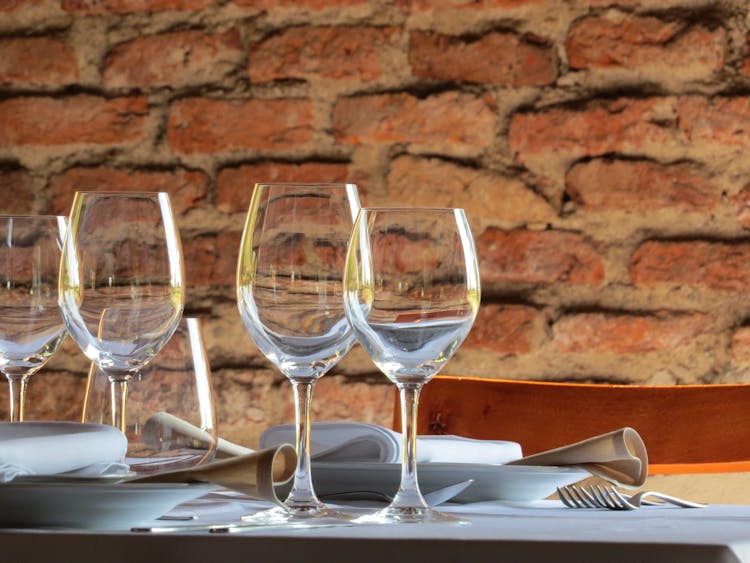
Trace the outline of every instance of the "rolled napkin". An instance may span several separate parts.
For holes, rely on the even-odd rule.
[[[368,462],[396,463],[401,460],[402,447],[401,433],[373,424],[349,422],[316,422],[311,425],[311,458],[317,462],[351,461]],[[517,442],[478,440],[455,436],[422,435],[418,437],[417,461],[421,463],[471,463],[502,464],[522,457],[521,447]],[[265,448],[278,444],[294,441],[296,428],[292,425],[279,425],[266,430],[260,438],[260,447]]]
[[[528,456],[509,463],[515,465],[546,466],[576,466],[584,468],[594,475],[626,487],[640,487],[645,483],[648,473],[648,458],[645,444],[637,431],[628,426],[605,434],[600,435],[569,445]]]
[[[23,422],[13,423],[5,422],[0,424],[0,482],[8,482],[19,476],[30,475],[44,475],[71,474],[87,477],[124,473],[128,471],[128,465],[121,463],[127,450],[127,439],[119,430],[111,426],[96,424],[68,422]]]
[[[295,471],[296,459],[295,448],[287,443],[271,448],[186,469],[164,472],[131,479],[127,482],[148,482],[213,483],[244,494],[252,498],[281,504],[274,487],[279,486],[290,480]]]

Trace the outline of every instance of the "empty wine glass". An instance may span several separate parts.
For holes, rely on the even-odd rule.
[[[453,516],[441,513],[428,506],[419,490],[416,460],[416,427],[418,399],[422,386],[430,380],[455,353],[467,335],[474,321],[480,300],[480,280],[474,243],[464,211],[459,209],[363,208],[359,213],[351,238],[344,277],[344,300],[346,313],[357,338],[376,365],[398,388],[400,393],[403,446],[401,481],[397,494],[390,505],[374,515],[363,517],[360,521],[405,523],[412,522],[462,522]]]
[[[126,405],[129,380],[156,355],[173,334],[180,320],[184,304],[183,280],[184,276],[180,240],[167,193],[113,192],[77,192],[74,198],[60,266],[59,296],[60,306],[68,331],[86,356],[108,375],[112,394],[110,423],[125,432],[127,428]]]
[[[126,411],[126,435],[128,439],[127,463],[132,471],[139,473],[151,473],[199,465],[212,459],[216,451],[217,435],[210,366],[204,346],[199,319],[194,317],[183,317],[173,335],[157,355],[130,380],[128,388],[128,407]],[[83,422],[105,424],[110,422],[112,400],[108,374],[100,369],[96,362],[92,362],[88,378],[82,417]]]
[[[15,423],[24,419],[25,394],[30,377],[40,369],[58,349],[66,334],[58,303],[58,276],[62,242],[65,233],[66,218],[58,216],[16,216],[2,215],[0,219],[0,301],[0,369],[5,375],[9,383],[10,397],[10,420]]]
[[[285,503],[285,508],[252,517],[255,521],[290,521],[344,517],[331,510],[318,500],[313,490],[310,465],[310,412],[314,383],[349,351],[354,341],[343,307],[342,276],[348,241],[359,206],[356,186],[352,184],[276,184],[260,183],[255,186],[244,230],[238,264],[237,292],[239,311],[247,330],[261,352],[291,381],[295,396],[297,465],[292,489]]]

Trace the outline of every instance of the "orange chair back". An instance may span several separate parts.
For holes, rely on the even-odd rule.
[[[626,426],[634,427],[640,434],[648,448],[650,474],[750,471],[750,385],[716,385],[652,386],[532,382],[439,376],[423,387],[419,409],[418,432],[422,434],[453,434],[480,439],[503,439],[519,442],[526,456]],[[395,409],[394,428],[400,428],[400,408]]]

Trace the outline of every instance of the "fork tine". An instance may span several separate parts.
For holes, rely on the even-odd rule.
[[[624,510],[634,510],[639,507],[629,502],[618,490],[613,487],[607,487],[610,495],[614,498],[616,498]]]
[[[625,508],[619,498],[613,495],[611,488],[606,486],[602,487],[603,486],[596,485],[596,489],[598,493],[598,498],[600,498],[607,508],[614,510],[621,510],[625,509]]]
[[[571,485],[567,488],[569,488],[571,492],[583,507],[590,508],[599,508],[596,502],[591,500],[589,495],[587,494],[585,490],[575,485]]]
[[[607,508],[606,504],[604,503],[593,494],[593,487],[586,488],[586,487],[577,488],[578,492],[587,499],[589,505],[594,508]]]
[[[579,508],[579,507],[570,496],[567,490],[563,487],[558,487],[556,488],[558,495],[559,499],[569,508]]]

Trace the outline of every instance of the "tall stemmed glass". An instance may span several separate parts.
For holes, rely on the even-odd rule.
[[[24,417],[25,397],[28,381],[50,358],[57,350],[65,337],[65,329],[58,305],[58,276],[62,242],[66,226],[66,218],[58,216],[18,216],[2,215],[0,219],[0,325],[0,369],[5,375],[9,383],[10,399],[9,412],[11,422],[22,421]]]
[[[128,381],[159,352],[178,326],[184,306],[183,265],[180,240],[167,193],[113,192],[77,192],[74,199],[61,261],[59,299],[63,318],[70,334],[86,356],[96,363],[110,381],[112,410],[111,423],[125,432]]]
[[[296,445],[298,460],[292,489],[285,503],[285,509],[258,515],[256,520],[302,521],[340,516],[317,499],[312,484],[309,446],[312,395],[314,383],[348,352],[355,341],[343,309],[342,276],[348,241],[359,206],[356,186],[352,184],[283,184],[259,183],[255,187],[246,221],[238,262],[237,287],[238,306],[243,322],[258,348],[293,384],[296,412]]]
[[[428,506],[419,490],[416,460],[416,426],[418,399],[422,386],[430,380],[455,353],[467,335],[474,321],[480,300],[480,282],[474,242],[464,211],[454,209],[363,208],[358,216],[351,238],[344,277],[345,310],[357,338],[376,365],[398,388],[400,393],[403,442],[401,481],[397,494],[390,505],[374,515],[363,517],[362,521],[403,523],[414,522],[461,522],[455,517],[438,512]]]

